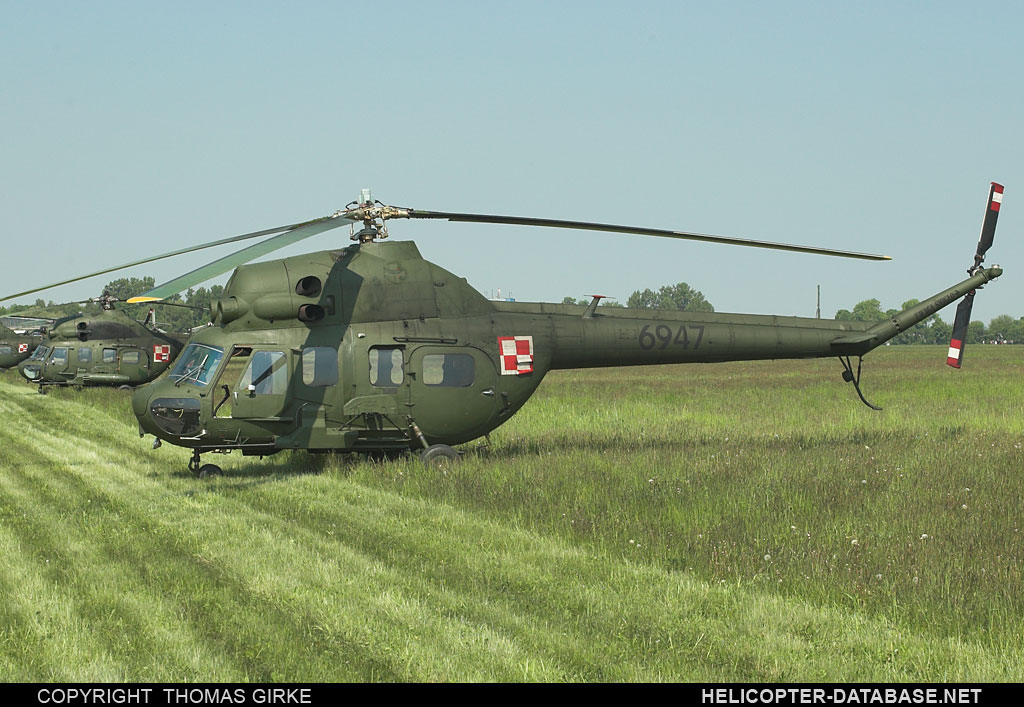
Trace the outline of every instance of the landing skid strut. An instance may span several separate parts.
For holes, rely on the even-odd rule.
[[[882,408],[875,405],[866,400],[860,388],[860,382],[862,363],[862,357],[858,357],[858,363],[856,375],[854,374],[849,356],[844,357],[840,355],[839,359],[845,369],[842,375],[844,380],[853,384],[856,391],[862,402],[870,408],[876,410],[881,410]]]

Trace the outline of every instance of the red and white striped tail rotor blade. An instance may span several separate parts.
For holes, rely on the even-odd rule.
[[[965,296],[958,306],[952,331],[952,335],[947,358],[947,365],[959,369],[962,364],[975,293],[971,292]]]
[[[996,225],[1003,197],[1004,186],[992,181],[990,187],[984,220],[976,254],[976,264],[980,264],[993,242]]]

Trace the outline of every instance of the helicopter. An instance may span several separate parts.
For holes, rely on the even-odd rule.
[[[39,344],[42,339],[42,334],[20,334],[0,323],[0,371],[4,371],[17,365],[22,361],[29,357]]]
[[[118,299],[106,294],[88,301],[100,304],[100,312],[94,316],[81,313],[55,320],[46,338],[39,342],[30,356],[19,364],[19,371],[29,382],[37,384],[40,393],[45,393],[48,387],[63,386],[117,386],[125,390],[154,379],[166,369],[183,348],[185,337],[161,332],[154,327],[154,313],[151,309],[144,323],[140,323],[115,307]]]
[[[221,298],[210,301],[211,325],[194,333],[169,374],[135,391],[131,402],[142,435],[155,435],[154,449],[165,441],[193,450],[188,470],[203,476],[220,472],[218,465],[202,463],[201,454],[211,452],[266,456],[287,449],[389,456],[415,451],[429,464],[447,463],[460,456],[453,446],[484,436],[511,418],[527,401],[549,370],[593,367],[794,358],[839,357],[843,377],[869,407],[860,387],[862,356],[899,333],[1002,274],[1000,266],[975,269],[968,278],[880,323],[777,316],[615,308],[612,314],[598,309],[601,295],[582,305],[489,301],[465,280],[423,258],[414,242],[387,242],[387,222],[394,219],[435,219],[453,222],[514,224],[656,236],[877,261],[889,256],[670,230],[538,218],[427,211],[384,205],[364,189],[359,198],[328,217],[237,236],[137,261],[131,265],[260,236],[272,237],[208,264],[126,301],[155,302],[234,268]],[[252,264],[249,260],[347,223],[353,243],[337,249]]]

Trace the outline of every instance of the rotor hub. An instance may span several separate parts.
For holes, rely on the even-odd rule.
[[[362,221],[363,227],[357,231],[354,222],[350,230],[350,239],[362,243],[372,242],[378,239],[388,238],[386,220],[393,218],[408,218],[410,210],[386,205],[373,198],[370,189],[362,189],[358,200],[349,203],[341,214],[355,222]]]

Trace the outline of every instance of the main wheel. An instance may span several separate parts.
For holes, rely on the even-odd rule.
[[[459,453],[450,446],[443,444],[435,444],[430,446],[421,453],[420,458],[422,462],[428,466],[437,467],[443,467],[458,461],[459,457]]]
[[[201,466],[198,472],[198,476],[201,478],[207,478],[213,476],[222,474],[222,469],[218,466],[214,464],[206,464]]]

